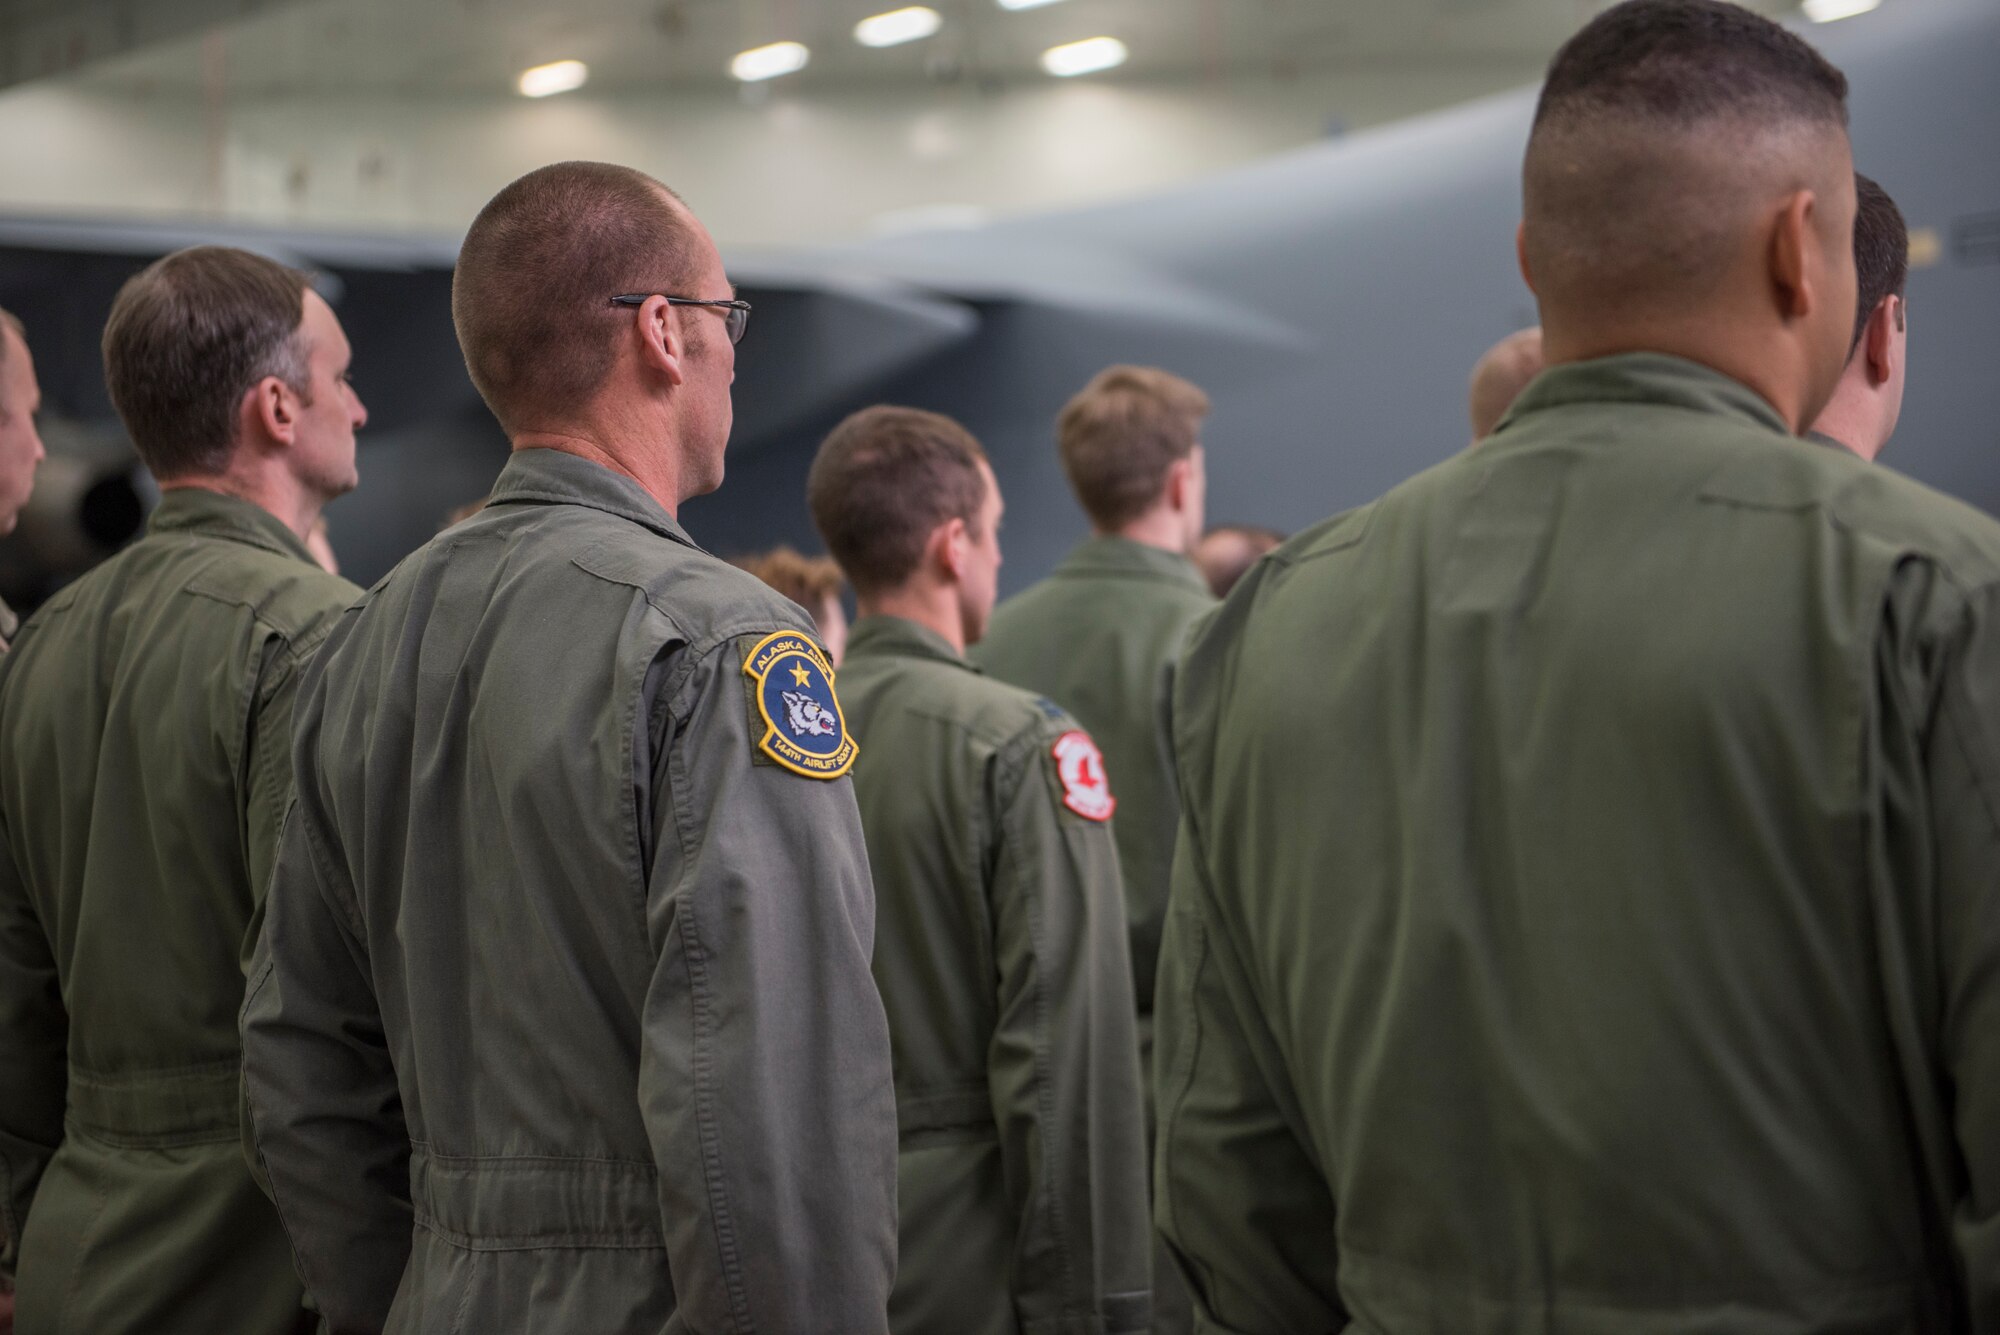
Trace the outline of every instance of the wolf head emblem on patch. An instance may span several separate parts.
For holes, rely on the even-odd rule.
[[[837,720],[814,699],[798,692],[784,691],[782,696],[786,709],[788,726],[793,734],[799,736],[834,736],[837,731]]]
[[[801,633],[779,632],[760,640],[744,659],[743,672],[753,680],[752,697],[764,731],[755,744],[760,755],[793,772],[810,778],[835,779],[848,772],[858,748],[848,734],[834,687],[834,673],[818,646]]]

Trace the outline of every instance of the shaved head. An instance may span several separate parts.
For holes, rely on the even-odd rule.
[[[1773,203],[1800,189],[1829,198],[1851,191],[1851,163],[1846,164],[1846,79],[1808,44],[1771,21],[1722,0],[1627,0],[1587,24],[1556,56],[1541,94],[1524,168],[1524,257],[1544,307],[1582,311],[1611,304],[1699,310],[1718,293]],[[1829,236],[1842,221],[1826,209]]]
[[[1486,352],[1476,364],[1470,381],[1469,406],[1474,439],[1478,440],[1492,434],[1517,397],[1545,368],[1542,330],[1537,326],[1511,333]]]

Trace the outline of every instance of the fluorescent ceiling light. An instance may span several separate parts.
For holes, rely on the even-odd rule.
[[[1129,55],[1126,46],[1116,38],[1096,37],[1051,48],[1042,55],[1041,62],[1046,72],[1057,77],[1072,77],[1113,68],[1124,63]]]
[[[588,78],[588,67],[582,62],[574,59],[559,61],[530,68],[520,75],[517,83],[518,91],[525,97],[539,98],[570,91],[582,86]]]
[[[1882,0],[1804,0],[1803,9],[1809,19],[1817,23],[1825,23],[1847,18],[1872,11],[1878,7]]]
[[[1011,11],[1016,11],[1034,8],[1057,2],[1057,0],[997,0],[1001,7]]]
[[[942,20],[937,11],[926,6],[913,6],[875,15],[859,22],[853,30],[856,41],[871,48],[888,47],[928,37],[939,31]]]
[[[807,46],[794,41],[782,41],[742,52],[732,59],[730,73],[740,81],[753,82],[775,78],[798,71],[808,63],[809,53]]]

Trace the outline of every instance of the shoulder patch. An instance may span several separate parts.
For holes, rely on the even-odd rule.
[[[1116,800],[1111,792],[1102,756],[1094,741],[1084,731],[1073,729],[1062,734],[1050,748],[1063,791],[1063,803],[1070,811],[1088,820],[1102,822],[1110,820],[1116,806]]]
[[[773,633],[757,643],[745,658],[742,672],[752,680],[752,694],[763,731],[756,750],[783,768],[809,778],[831,780],[847,774],[859,749],[849,735],[834,688],[834,673],[817,646],[806,636],[789,631]]]

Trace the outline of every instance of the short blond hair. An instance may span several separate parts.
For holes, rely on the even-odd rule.
[[[1163,495],[1170,465],[1189,456],[1199,441],[1199,427],[1211,408],[1208,396],[1191,382],[1158,368],[1116,364],[1100,372],[1062,409],[1057,422],[1058,449],[1063,469],[1079,502],[1098,529],[1116,529],[1148,511]]]

